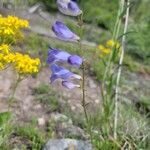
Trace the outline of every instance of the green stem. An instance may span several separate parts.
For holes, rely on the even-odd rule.
[[[120,29],[121,23],[122,18],[121,20],[120,16],[123,11],[124,7],[124,0],[121,0],[120,3],[117,17],[114,29],[112,40],[115,41],[117,40]],[[108,72],[110,69],[112,59],[115,49],[114,47],[109,57],[108,63],[106,68],[105,71],[103,79],[103,87],[104,89],[105,82]]]
[[[82,68],[81,66],[82,72],[82,81],[81,85],[82,93],[82,105],[84,112],[84,113],[86,120],[87,125],[89,122],[88,116],[86,108],[86,96],[85,83],[85,63],[83,59]],[[81,40],[80,42],[79,40],[79,45],[81,51],[82,49]]]
[[[86,99],[85,90],[85,65],[83,61],[82,66],[82,104],[85,116],[87,124],[89,123],[89,121],[86,108],[86,102],[85,97]]]
[[[12,92],[10,97],[9,98],[9,107],[10,107],[14,99],[14,97],[16,90],[18,86],[18,85],[22,79],[21,79],[20,75],[19,75],[15,83],[12,88]]]
[[[109,84],[107,85],[106,81],[108,81],[108,82],[112,80],[110,76],[112,72],[113,62],[114,62],[113,57],[114,54],[116,49],[115,46],[112,49],[112,50],[109,56],[108,61],[104,74],[102,83],[101,87],[101,91],[103,102],[104,118],[107,120],[105,120],[106,125],[106,129],[108,136],[109,134],[109,129],[110,119],[109,119],[111,114],[110,111],[110,104],[109,100],[111,99],[112,90],[111,92],[110,88],[112,89]],[[121,14],[123,13],[124,9],[124,0],[120,0],[118,13],[114,29],[112,39],[113,41],[117,41],[118,37],[121,27],[121,23],[122,19]],[[107,128],[108,126],[108,130]]]
[[[81,85],[82,89],[82,105],[84,112],[86,120],[87,125],[89,123],[88,116],[86,108],[86,101],[85,86],[85,63],[83,59],[82,68],[82,87]],[[78,20],[78,24],[80,28],[80,38],[82,38],[83,34],[83,13],[79,16]],[[81,40],[79,40],[79,48],[82,53],[83,56],[82,43],[81,45]]]
[[[128,0],[127,3],[126,15],[125,19],[125,23],[124,30],[122,38],[122,49],[120,58],[119,62],[119,66],[118,70],[116,83],[115,96],[115,111],[114,126],[114,139],[117,139],[117,134],[118,118],[118,98],[119,84],[121,76],[122,67],[123,59],[124,59],[125,47],[126,36],[128,24],[129,14],[129,9],[130,1]]]
[[[86,107],[86,97],[85,82],[85,61],[83,60],[82,66],[81,70],[82,68],[82,81],[81,85],[82,93],[82,103],[81,101],[83,109],[86,121],[87,129],[90,135],[91,144],[93,140],[92,139],[92,135],[91,124],[90,124],[88,115]],[[80,38],[82,38],[83,34],[83,13],[79,16],[78,20],[79,18],[78,26],[79,24],[80,30]],[[82,57],[84,53],[83,52],[81,41],[80,39],[79,42],[79,48],[82,53]]]

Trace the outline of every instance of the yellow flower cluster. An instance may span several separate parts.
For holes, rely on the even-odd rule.
[[[19,19],[18,17],[12,16],[4,17],[0,16],[0,35],[2,42],[8,43],[7,42],[7,41],[11,42],[22,37],[21,31],[20,30],[24,28],[26,28],[30,25],[29,24],[27,20]]]
[[[106,56],[104,55],[110,54],[110,53],[112,49],[112,48],[119,49],[120,48],[120,44],[119,43],[112,40],[108,40],[105,44],[106,45],[101,45],[101,43],[98,47],[98,51],[99,49],[101,54],[100,53],[100,57]]]
[[[26,55],[24,55],[20,53],[15,53],[14,56],[12,55],[9,56],[10,60],[12,60],[12,61],[14,64],[15,69],[18,73],[22,75],[33,74],[37,73],[39,71],[40,61],[38,58],[33,59],[28,55],[24,54]]]
[[[30,25],[29,24],[27,20],[23,20],[18,18],[14,16],[2,17],[0,14],[0,70],[2,70],[6,68],[7,66],[12,65],[12,66],[17,73],[21,75],[28,75],[37,73],[39,70],[40,64],[40,60],[37,58],[33,59],[28,55],[23,54],[19,53],[18,52],[14,53],[11,51],[9,45],[6,43],[11,43],[17,40],[22,36],[21,29],[26,28]]]
[[[4,44],[3,43],[0,47],[0,70],[4,69],[7,65],[12,64],[15,70],[21,75],[25,75],[34,74],[38,72],[39,71],[40,61],[38,58],[33,59],[28,55],[24,55],[22,54],[17,52],[15,53],[10,52],[10,49],[8,45]]]
[[[7,63],[8,63],[6,58],[5,60],[5,57],[9,54],[10,50],[10,47],[8,45],[4,44],[3,44],[1,45],[0,46],[0,70],[4,69]]]

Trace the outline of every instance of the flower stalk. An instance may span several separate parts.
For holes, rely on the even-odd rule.
[[[86,97],[85,82],[85,62],[83,59],[81,70],[82,68],[82,81],[81,85],[82,93],[82,106],[83,108],[86,121],[87,125],[89,123],[88,114],[87,115],[86,104]],[[78,23],[80,30],[80,38],[82,38],[83,30],[83,13],[79,16]],[[82,53],[83,53],[82,47],[81,40],[79,40],[79,48]]]
[[[75,87],[81,87],[82,93],[82,97],[81,104],[83,108],[84,114],[85,116],[86,126],[90,134],[91,142],[92,140],[91,124],[89,122],[89,118],[86,107],[87,106],[86,102],[86,98],[85,79],[85,63],[84,58],[81,58],[80,57],[76,55],[72,56],[69,56],[66,52],[58,50],[50,50],[48,56],[48,64],[50,64],[52,73],[51,78],[50,76],[51,83],[57,79],[60,78],[62,79],[62,85],[70,89],[72,89]],[[63,23],[59,21],[56,21],[54,25],[52,27],[53,32],[54,32],[58,39],[65,41],[71,41],[78,42],[80,51],[82,56],[83,57],[83,51],[81,41],[83,34],[83,13],[78,6],[77,3],[71,0],[66,0],[68,1],[62,0],[57,0],[57,5],[60,12],[66,15],[75,16],[78,18],[78,24],[80,32],[78,37],[74,32],[73,32]],[[60,67],[55,64],[57,61],[64,62],[64,61],[74,66],[80,67],[81,65],[82,73],[82,77],[78,75],[74,74],[68,70],[67,70],[64,68]],[[77,79],[82,79],[80,85],[78,86],[75,85],[69,81],[70,77],[79,78]],[[78,53],[78,51],[75,52]],[[72,64],[71,62],[72,59]]]
[[[19,84],[22,80],[20,75],[18,75],[17,79],[12,88],[12,92],[9,98],[9,109],[14,99],[14,96],[16,92],[17,88]]]
[[[86,120],[87,125],[89,122],[88,116],[86,108],[86,99],[85,86],[85,65],[83,61],[82,66],[82,105],[84,112]]]

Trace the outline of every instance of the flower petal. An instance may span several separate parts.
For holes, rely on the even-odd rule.
[[[72,83],[73,82],[66,81],[62,81],[62,85],[67,88],[70,89],[72,89],[78,87],[79,89],[80,85]]]
[[[79,75],[73,73],[66,69],[55,64],[52,64],[51,67],[52,74],[50,78],[51,83],[55,81],[55,80],[59,78],[63,80],[66,80],[70,78],[75,79],[79,79],[83,78]]]
[[[73,78],[81,80],[83,78],[81,76],[76,74],[73,74],[69,77],[72,78]]]
[[[59,66],[55,64],[52,64],[50,68],[53,74],[54,74],[62,70],[62,67]]]
[[[54,25],[53,24],[52,29],[55,34],[60,40],[71,41],[78,41],[80,38],[75,34],[63,23],[59,21],[56,21]]]
[[[68,63],[69,63],[74,66],[79,67],[80,67],[81,63],[82,65],[83,59],[77,55],[71,55],[68,59]]]
[[[48,54],[47,63],[49,64],[59,61],[66,61],[67,62],[69,57],[72,56],[70,54],[64,51],[57,49],[51,48],[48,50]]]
[[[57,5],[60,12],[66,15],[75,16],[77,16],[81,14],[82,12],[78,6],[77,3],[71,0],[57,0]]]
[[[70,1],[68,5],[69,10],[71,11],[73,16],[76,16],[81,14],[82,12],[79,8],[76,2],[72,1]]]
[[[50,64],[51,64],[58,61],[63,62],[67,62],[72,65],[77,67],[81,67],[79,66],[81,65],[83,61],[81,57],[77,55],[72,55],[67,52],[64,51],[59,49],[49,48],[48,53],[47,63]]]

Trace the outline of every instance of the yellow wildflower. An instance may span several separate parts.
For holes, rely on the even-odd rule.
[[[39,71],[40,61],[38,58],[33,59],[28,55],[24,55],[20,53],[15,53],[14,61],[14,65],[15,69],[18,73],[22,75],[33,74],[37,73]]]
[[[108,54],[112,51],[110,50],[112,49],[106,48],[104,50],[103,48],[103,53]]]
[[[120,49],[118,48],[120,48],[120,44],[119,43],[112,40],[108,40],[105,45],[101,45],[101,43],[98,47],[98,51],[99,49],[101,53],[100,52],[100,57],[102,57],[106,55],[111,53],[112,48]]]
[[[112,40],[108,40],[106,43],[106,46],[111,47],[113,47],[115,44],[116,43]]]
[[[19,74],[24,75],[34,74],[38,72],[39,71],[40,61],[38,58],[33,59],[28,55],[23,54],[16,52],[17,53],[12,53],[9,46],[5,44],[1,44],[3,45],[0,45],[0,70],[4,69],[5,68],[10,64],[12,64],[14,68]]]
[[[10,47],[8,45],[4,44],[3,44],[1,45],[0,46],[0,70],[1,70],[5,68],[7,64],[7,60],[4,58],[9,54],[10,50]]]
[[[10,48],[7,44],[4,44],[0,45],[0,53],[7,54],[9,53],[10,49]]]
[[[108,40],[106,43],[106,46],[111,48],[116,47],[114,48],[119,48],[120,46],[120,44],[119,43],[112,40]]]
[[[6,44],[7,41],[16,41],[14,40],[18,39],[22,37],[21,31],[20,31],[21,29],[26,28],[30,25],[29,24],[27,20],[19,19],[18,17],[12,16],[4,17],[0,16],[0,37],[3,42],[4,40]]]
[[[99,49],[101,53],[100,56],[102,56],[110,53],[111,51],[111,49],[106,47],[102,45],[99,45],[98,48]]]
[[[14,53],[10,53],[4,56],[4,59],[7,64],[15,62],[15,58],[16,60],[15,55]]]
[[[106,48],[102,45],[99,45],[98,48],[100,50],[102,50]]]

